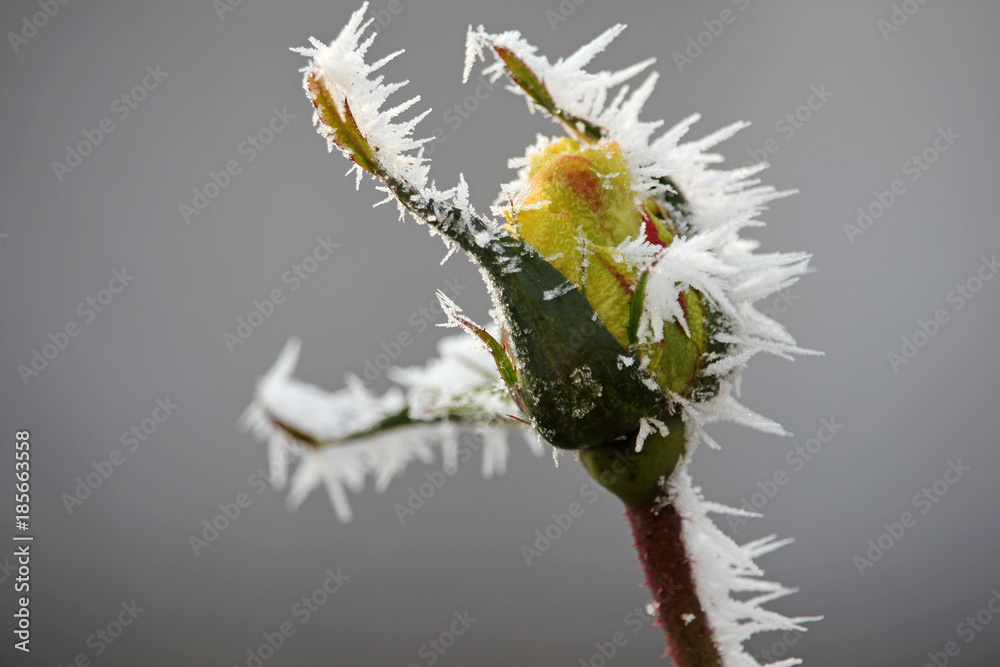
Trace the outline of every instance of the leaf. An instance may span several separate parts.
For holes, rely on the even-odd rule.
[[[535,251],[525,248],[517,272],[507,272],[488,266],[483,267],[501,297],[500,302],[518,364],[518,378],[526,412],[539,433],[554,446],[566,449],[578,449],[611,441],[637,431],[642,418],[657,415],[661,411],[663,395],[648,384],[649,376],[637,367],[618,369],[618,358],[626,350],[606,327],[583,294],[575,288],[556,299],[545,299],[545,293],[563,286],[567,279]],[[584,386],[572,380],[585,368],[591,383]]]
[[[484,329],[476,325],[465,317],[453,314],[452,317],[467,330],[479,338],[487,347],[497,366],[497,370],[505,383],[514,394],[515,399],[520,403],[518,392],[519,383],[516,370],[503,346],[498,342]]]
[[[630,349],[635,348],[638,344],[638,331],[644,309],[645,294],[645,290],[649,275],[648,269],[641,274],[636,284],[630,308],[629,320],[627,328],[627,332]]]
[[[557,107],[555,102],[546,86],[530,68],[509,49],[501,46],[493,45],[494,50],[503,61],[512,80],[543,109],[560,120],[578,139],[587,143],[592,143],[598,141],[606,134],[605,130],[584,119],[572,115]]]
[[[380,176],[384,173],[384,169],[375,157],[368,141],[358,127],[346,97],[344,101],[344,112],[342,116],[331,95],[315,73],[308,77],[308,85],[312,101],[326,126],[333,130],[330,137],[335,144],[348,154],[353,161],[373,175]]]

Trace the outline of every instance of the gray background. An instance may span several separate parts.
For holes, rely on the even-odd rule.
[[[235,426],[258,377],[293,333],[305,341],[299,377],[335,389],[405,330],[415,338],[397,363],[421,364],[444,331],[417,331],[410,320],[450,280],[467,287],[457,299],[471,316],[484,319],[489,302],[474,268],[460,256],[439,267],[444,248],[411,222],[399,223],[368,180],[357,193],[342,160],[315,134],[297,70],[305,61],[287,48],[337,36],[354,4],[245,0],[220,18],[209,1],[175,3],[71,2],[14,53],[8,37],[0,47],[2,177],[0,191],[0,409],[3,442],[30,428],[33,459],[32,653],[15,653],[5,620],[0,663],[63,666],[82,653],[99,665],[235,665],[286,619],[298,629],[265,665],[426,665],[419,647],[448,628],[453,612],[467,611],[478,620],[437,662],[441,665],[579,665],[620,630],[629,638],[610,664],[663,665],[660,631],[631,632],[624,615],[647,600],[619,502],[604,494],[529,568],[519,550],[580,496],[587,475],[570,457],[537,459],[515,438],[507,476],[482,480],[475,457],[401,526],[393,508],[441,465],[413,466],[385,492],[351,496],[357,519],[341,526],[319,492],[290,514],[275,490],[259,492],[248,478],[267,462],[263,447]],[[797,542],[761,560],[769,577],[802,591],[771,606],[790,614],[827,616],[791,648],[810,665],[922,665],[951,640],[961,649],[951,665],[995,665],[1000,649],[1000,618],[969,638],[956,626],[985,607],[1000,579],[996,511],[1000,280],[990,281],[959,311],[946,295],[1000,248],[995,212],[1000,8],[991,0],[925,3],[900,29],[884,36],[877,25],[894,11],[891,2],[584,2],[552,30],[544,14],[559,3],[402,2],[373,47],[374,56],[407,49],[385,72],[434,109],[417,134],[444,133],[433,158],[438,183],[450,186],[463,171],[481,209],[511,175],[505,161],[551,125],[500,89],[457,127],[442,114],[475,90],[460,83],[465,29],[471,22],[495,31],[517,28],[551,58],[566,55],[616,21],[630,28],[596,64],[611,69],[656,55],[662,78],[644,116],[674,122],[698,110],[695,138],[741,118],[754,124],[719,148],[735,166],[775,137],[765,182],[801,193],[771,206],[766,228],[751,230],[767,250],[811,250],[817,272],[790,289],[784,322],[802,345],[826,351],[823,358],[757,359],[746,374],[744,400],[796,434],[786,440],[724,425],[711,428],[724,450],[699,450],[692,472],[710,499],[740,505],[780,470],[789,476],[763,506],[764,518],[723,529],[741,542],[776,532]],[[167,397],[180,406],[72,515],[61,500]],[[276,287],[288,300],[231,354],[222,336]],[[243,491],[253,503],[197,558],[187,539]],[[188,225],[177,209],[232,159],[243,171]],[[26,387],[16,370],[72,319],[81,331]],[[107,116],[115,129],[60,183],[51,165]],[[303,626],[291,608],[338,566],[351,579]],[[280,280],[326,234],[341,247],[297,291]],[[854,560],[907,510],[917,521],[862,577]],[[941,308],[950,318],[911,361],[894,371],[887,358]],[[907,190],[852,244],[843,230],[897,178]],[[145,610],[100,657],[86,641],[133,599]],[[76,311],[124,266],[135,280],[88,324]],[[914,183],[903,166],[950,126],[961,137]],[[269,122],[275,107],[296,117],[251,163],[237,147]],[[972,468],[923,515],[912,499],[957,460]],[[672,59],[728,7],[736,18],[681,72]],[[844,428],[798,471],[785,458],[831,417]],[[149,65],[169,74],[123,121],[111,104],[141,82]],[[806,102],[814,85],[833,94],[791,137],[776,124]],[[40,8],[34,1],[4,2],[0,22],[5,36]],[[12,516],[12,446],[3,445],[2,515]],[[0,612],[8,620],[14,604],[12,576],[3,576]],[[781,634],[750,644],[784,656]]]

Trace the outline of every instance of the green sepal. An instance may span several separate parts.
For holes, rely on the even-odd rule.
[[[529,67],[508,48],[494,45],[494,50],[503,61],[513,81],[534,101],[543,109],[558,119],[580,140],[590,143],[598,141],[606,134],[605,130],[584,119],[572,115],[557,107],[554,100],[545,85]]]
[[[627,352],[601,321],[584,295],[576,288],[548,300],[544,294],[562,291],[566,278],[535,251],[521,244],[523,251],[518,258],[518,270],[512,271],[499,264],[481,264],[498,293],[517,365],[520,394],[527,415],[541,435],[557,448],[578,449],[611,441],[637,431],[642,418],[658,415],[662,406],[663,394],[647,384],[651,378],[636,366],[619,369],[619,357]]]
[[[518,389],[518,379],[516,370],[503,346],[485,330],[464,317],[453,315],[456,321],[478,338],[486,345],[496,364],[499,373],[504,382],[511,391],[515,393],[515,399],[517,399],[516,393]]]
[[[649,275],[648,269],[642,273],[637,282],[630,307],[629,319],[627,327],[627,333],[631,351],[638,345],[638,331],[644,309],[645,294],[645,290]]]
[[[316,74],[311,74],[308,79],[308,89],[312,96],[311,99],[324,124],[332,130],[332,139],[337,146],[349,153],[352,160],[372,175],[381,175],[384,171],[372,152],[371,146],[358,127],[346,98],[344,100],[344,115],[341,114],[328,90],[322,83]]]

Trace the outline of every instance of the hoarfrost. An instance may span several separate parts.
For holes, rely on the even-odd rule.
[[[416,96],[394,107],[383,109],[390,95],[403,87],[407,82],[385,84],[382,76],[372,77],[378,70],[403,52],[397,51],[371,64],[365,63],[365,56],[375,37],[374,33],[362,40],[375,18],[363,19],[369,3],[365,2],[352,16],[337,38],[327,45],[314,38],[309,38],[313,48],[294,48],[293,51],[309,58],[311,62],[304,69],[304,86],[309,94],[308,79],[314,74],[326,85],[341,115],[345,115],[345,100],[349,104],[351,113],[362,135],[368,142],[391,177],[407,181],[422,190],[426,187],[428,171],[427,161],[420,155],[408,154],[432,138],[415,139],[410,135],[417,123],[430,113],[430,109],[405,122],[395,122],[395,118],[419,101],[420,97]],[[329,129],[324,126],[318,113],[314,113],[313,122],[327,139],[329,151],[336,147]],[[360,182],[363,170],[356,163],[352,168]]]
[[[667,436],[669,432],[668,427],[660,420],[653,418],[642,418],[640,421],[640,427],[636,438],[635,451],[638,453],[642,451],[646,438],[655,431],[662,436]]]
[[[682,519],[682,537],[689,556],[697,595],[706,614],[725,667],[762,667],[758,661],[744,650],[743,643],[754,634],[769,631],[805,631],[804,623],[819,620],[823,617],[787,617],[762,607],[767,603],[796,591],[762,579],[763,571],[755,562],[756,558],[791,543],[790,539],[778,540],[773,535],[739,546],[721,531],[709,517],[709,513],[745,516],[745,511],[705,501],[699,488],[695,487],[687,470],[688,456],[664,484],[664,491]],[[801,663],[796,659],[770,663],[770,667],[785,667]]]
[[[438,345],[439,356],[420,368],[391,368],[390,377],[401,386],[379,397],[369,392],[356,377],[348,375],[346,388],[332,393],[292,378],[301,347],[297,338],[291,338],[271,369],[259,380],[254,399],[240,419],[241,426],[268,444],[272,484],[283,489],[289,465],[298,459],[285,502],[294,510],[314,488],[324,486],[339,520],[348,521],[353,517],[346,491],[361,492],[369,475],[380,492],[413,461],[432,463],[435,448],[440,448],[444,468],[451,470],[457,465],[459,425],[448,420],[451,414],[461,414],[483,439],[482,474],[486,477],[504,473],[508,451],[506,432],[521,425],[507,415],[518,415],[518,410],[505,391],[491,356],[479,342],[463,334],[442,339]],[[377,431],[382,421],[404,413],[410,418],[409,424]],[[529,443],[533,451],[540,452],[537,443]]]

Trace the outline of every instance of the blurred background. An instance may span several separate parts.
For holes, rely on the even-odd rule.
[[[648,598],[619,501],[604,493],[590,504],[583,467],[564,455],[558,468],[512,437],[508,474],[484,481],[475,454],[411,516],[397,511],[441,465],[413,465],[381,495],[370,489],[351,497],[356,520],[341,525],[321,492],[290,513],[281,493],[262,484],[265,448],[236,426],[255,384],[292,334],[304,340],[298,377],[334,390],[389,348],[400,365],[422,364],[442,336],[434,291],[445,290],[474,318],[485,319],[489,300],[474,267],[460,255],[440,266],[444,246],[390,208],[369,208],[383,195],[343,177],[348,165],[316,135],[298,71],[306,61],[288,48],[335,37],[357,5],[343,2],[236,0],[160,3],[15,0],[0,8],[0,91],[4,128],[0,135],[0,404],[3,517],[13,537],[14,433],[31,430],[31,653],[13,650],[14,542],[0,549],[4,665],[546,665],[662,665],[663,638],[641,613]],[[800,193],[772,205],[752,234],[766,251],[811,251],[816,272],[759,307],[776,314],[803,346],[825,351],[826,357],[756,359],[745,376],[743,400],[795,434],[785,439],[725,425],[710,428],[723,450],[699,449],[691,472],[710,500],[759,509],[765,518],[719,524],[740,543],[775,533],[796,543],[761,559],[768,578],[802,590],[770,606],[790,615],[825,615],[809,632],[761,635],[748,648],[762,663],[795,655],[811,666],[994,665],[1000,650],[998,371],[1000,229],[995,211],[1000,95],[1000,6],[988,0],[943,3],[720,0],[698,3],[561,0],[501,3],[373,0],[379,35],[371,56],[407,49],[384,72],[433,109],[416,134],[435,135],[433,176],[445,188],[463,172],[482,211],[511,174],[505,162],[541,133],[559,130],[500,87],[480,100],[461,79],[466,26],[518,30],[551,59],[567,55],[617,21],[630,27],[592,67],[614,69],[654,55],[662,76],[644,115],[671,125],[694,111],[703,114],[690,139],[740,119],[753,125],[719,147],[729,167],[768,160],[765,182]],[[521,552],[574,501],[586,511],[530,565]],[[268,311],[238,344],[227,338],[255,310]],[[600,654],[617,631],[628,639],[609,659]],[[322,244],[338,244],[325,261],[304,262]],[[284,299],[272,309],[259,305],[276,290]],[[405,331],[412,344],[391,346]]]

